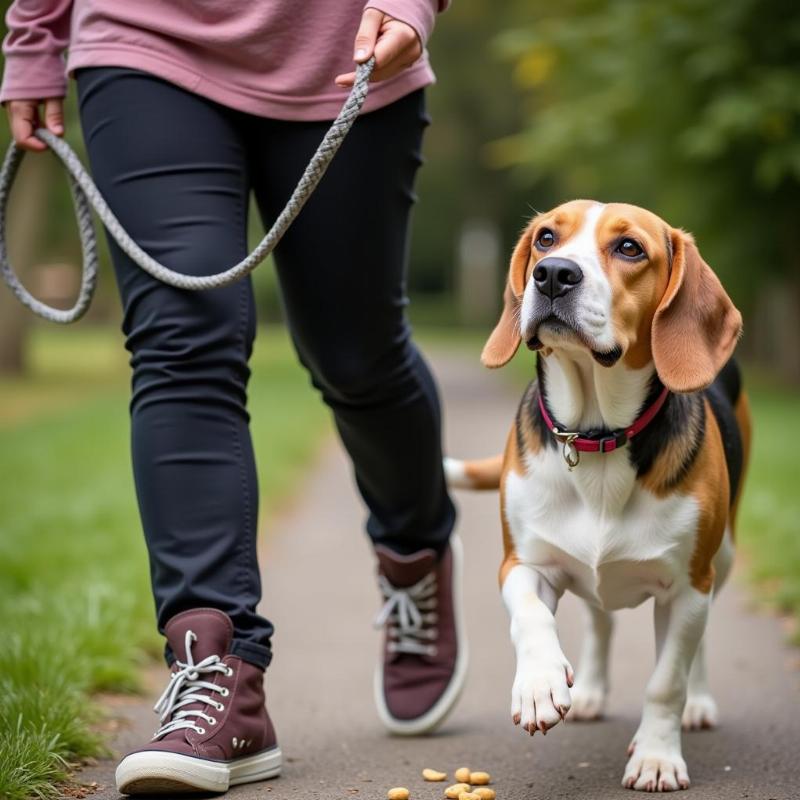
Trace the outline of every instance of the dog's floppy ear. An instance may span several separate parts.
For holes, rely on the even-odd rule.
[[[512,254],[507,283],[505,288],[503,309],[500,318],[483,349],[481,359],[484,366],[491,368],[503,367],[514,356],[521,342],[521,334],[519,326],[519,310],[525,283],[525,274],[531,255],[532,232],[530,226],[522,234]]]
[[[676,392],[691,392],[705,388],[711,383],[732,354],[742,329],[742,319],[714,272],[702,258],[692,237],[683,231],[673,230],[670,237],[672,248],[672,261],[668,285],[653,318],[652,329],[652,349],[656,370],[661,381],[669,389]]]

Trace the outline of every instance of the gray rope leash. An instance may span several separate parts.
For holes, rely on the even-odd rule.
[[[6,229],[8,200],[13,183],[25,152],[12,143],[7,152],[0,173],[0,274],[18,299],[35,314],[57,323],[70,323],[82,317],[90,305],[97,284],[98,262],[96,237],[92,216],[92,208],[121,248],[138,266],[157,279],[173,287],[189,290],[205,290],[226,286],[249,274],[271,253],[315,189],[359,114],[368,93],[368,81],[374,65],[373,58],[357,67],[354,85],[339,114],[332,124],[306,168],[285,207],[263,239],[243,261],[217,274],[200,277],[184,275],[162,265],[140,248],[124,229],[110,209],[78,157],[66,142],[43,128],[34,133],[50,147],[66,168],[77,219],[83,259],[81,286],[75,305],[67,310],[53,308],[34,298],[25,288],[13,270],[8,257]]]

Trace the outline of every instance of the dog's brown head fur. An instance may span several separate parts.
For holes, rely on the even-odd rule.
[[[638,370],[652,361],[663,384],[675,392],[692,392],[707,386],[731,355],[741,331],[741,316],[710,267],[701,257],[692,237],[641,207],[616,203],[604,205],[579,199],[532,218],[522,234],[512,254],[501,317],[483,349],[482,360],[487,367],[501,367],[512,358],[523,339],[531,349],[578,348],[588,350],[599,363],[608,367],[620,361]]]

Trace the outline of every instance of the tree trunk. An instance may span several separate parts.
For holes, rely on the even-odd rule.
[[[11,197],[7,225],[10,263],[22,281],[32,278],[31,263],[35,256],[37,233],[41,228],[48,207],[47,196],[48,177],[51,173],[50,158],[39,155],[29,155],[23,163]],[[0,374],[20,374],[25,371],[27,344],[32,316],[30,311],[21,305],[5,285],[0,282]]]

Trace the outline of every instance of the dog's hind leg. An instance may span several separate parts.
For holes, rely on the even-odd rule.
[[[682,716],[682,726],[684,730],[714,729],[718,722],[718,712],[717,705],[710,691],[708,681],[705,654],[705,642],[701,641],[692,663],[688,681],[687,699]]]
[[[596,720],[603,717],[609,688],[609,672],[608,668],[610,643],[613,625],[611,614],[585,602],[587,622],[574,686],[572,690],[572,705],[569,717],[576,720]]]
[[[705,654],[705,636],[699,645],[691,667],[688,683],[687,700],[682,716],[682,725],[685,730],[713,729],[718,723],[718,709],[709,687]],[[714,595],[717,594],[727,579],[733,561],[733,547],[730,532],[726,531],[720,548],[714,559],[715,574]]]

